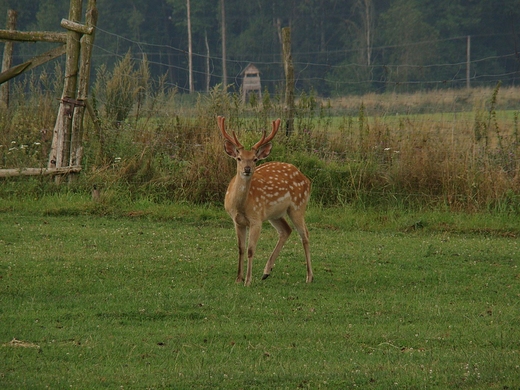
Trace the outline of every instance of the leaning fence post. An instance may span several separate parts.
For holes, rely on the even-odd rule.
[[[3,72],[11,68],[12,63],[13,45],[13,41],[6,41],[4,48],[2,64],[2,72]],[[4,82],[0,87],[0,98],[5,107],[9,107],[9,82]],[[17,12],[14,10],[8,10],[7,22],[6,29],[12,31],[16,30],[17,18]]]

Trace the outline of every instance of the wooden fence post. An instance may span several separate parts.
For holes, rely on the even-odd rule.
[[[69,163],[70,149],[70,135],[75,103],[77,79],[78,75],[78,63],[80,52],[80,45],[81,33],[73,30],[68,30],[67,35],[67,49],[65,71],[65,82],[57,118],[54,129],[51,150],[49,159],[48,168],[60,168]],[[81,19],[82,7],[82,0],[70,0],[69,21],[77,22]]]
[[[80,56],[78,95],[77,97],[78,103],[74,108],[74,114],[72,124],[70,159],[69,166],[75,166],[80,165],[83,153],[82,139],[83,137],[83,121],[89,86],[91,66],[91,56],[95,35],[95,28],[92,33],[84,35],[81,40],[81,58]],[[96,7],[96,0],[88,0],[86,19],[85,23],[87,27],[96,27],[98,16],[98,11]]]
[[[282,29],[282,45],[284,66],[286,82],[285,91],[286,128],[286,135],[290,136],[294,129],[294,115],[295,111],[294,94],[294,68],[292,60],[291,47],[291,29],[288,27]]]
[[[5,44],[4,48],[2,66],[2,72],[6,71],[11,68],[12,62],[13,46],[13,42],[7,41]],[[0,98],[5,107],[9,107],[9,97],[10,91],[9,82],[4,82],[0,87]],[[8,10],[7,23],[7,30],[11,31],[16,30],[17,18],[17,12],[14,10]]]

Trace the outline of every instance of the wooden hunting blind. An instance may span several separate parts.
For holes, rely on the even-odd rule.
[[[262,98],[261,91],[261,85],[260,72],[258,68],[254,64],[250,63],[242,72],[243,79],[242,84],[242,97],[244,104],[246,101],[249,92],[257,93],[260,99]]]

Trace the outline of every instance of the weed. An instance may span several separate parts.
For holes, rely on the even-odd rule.
[[[457,210],[519,209],[516,197],[508,195],[520,193],[518,112],[499,110],[515,99],[513,89],[501,89],[499,84],[492,90],[455,92],[441,91],[436,94],[368,95],[352,98],[335,99],[321,100],[312,92],[302,92],[296,102],[294,128],[289,137],[281,132],[275,141],[272,158],[294,163],[314,180],[312,201],[325,205],[357,204],[361,207],[388,207],[449,208]],[[235,172],[222,151],[222,142],[214,121],[217,115],[226,115],[230,127],[247,143],[257,140],[273,119],[280,116],[284,127],[288,123],[280,94],[271,95],[265,90],[260,101],[243,103],[239,95],[217,86],[205,95],[181,95],[166,88],[164,77],[156,81],[150,79],[146,63],[136,69],[129,53],[111,70],[100,67],[91,100],[101,120],[97,127],[87,116],[85,134],[84,169],[79,179],[69,184],[69,190],[89,192],[95,183],[110,191],[119,191],[133,199],[153,199],[157,202],[184,201],[197,203],[222,202],[226,184]],[[51,103],[58,84],[44,73],[41,80],[25,79],[23,86],[14,84],[13,105],[0,114],[0,124],[5,128],[0,137],[0,163],[3,169],[46,166],[55,108]],[[393,111],[420,112],[436,100],[453,102],[437,105],[444,108],[458,105],[457,98],[472,106],[467,113],[447,112],[417,115],[394,115]],[[10,179],[12,192],[16,182],[20,193],[39,190],[31,184],[24,185],[24,179]],[[24,90],[30,90],[32,98],[41,100],[36,111],[28,108]],[[490,96],[488,106],[484,109],[482,96]],[[496,207],[505,201],[508,207]],[[2,196],[13,196],[1,190]]]

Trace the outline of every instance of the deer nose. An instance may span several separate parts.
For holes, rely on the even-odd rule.
[[[244,166],[244,173],[246,174],[250,174],[251,172],[251,168],[250,166],[246,166],[245,168]]]

